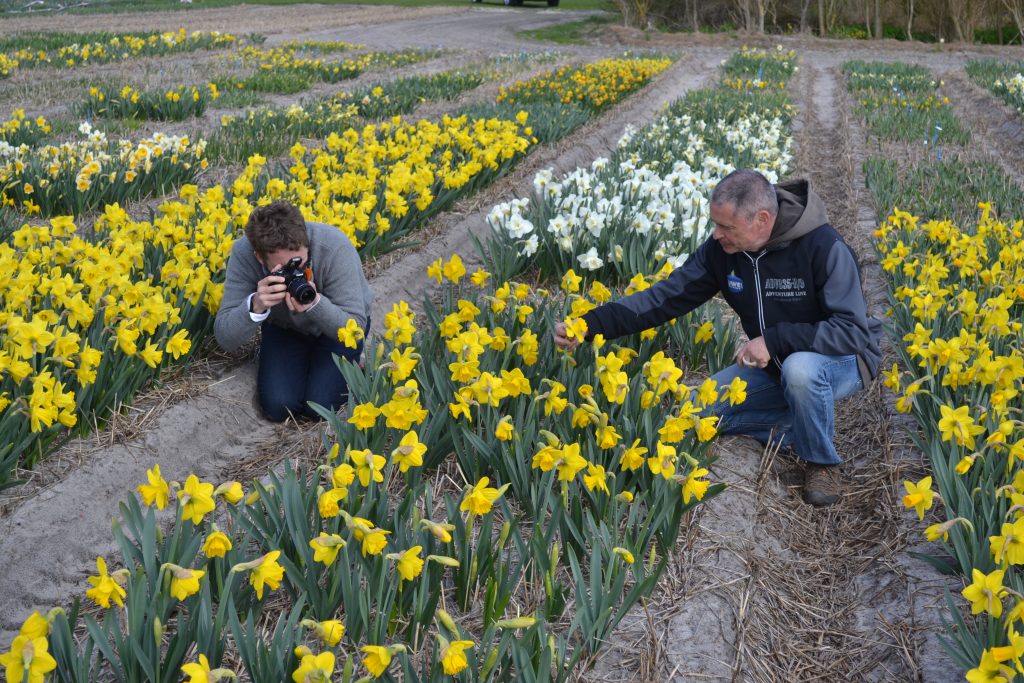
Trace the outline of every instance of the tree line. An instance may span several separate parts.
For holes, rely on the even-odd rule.
[[[1024,0],[734,0],[712,3],[701,0],[613,0],[620,10],[627,24],[639,28],[660,27],[677,30],[718,30],[732,28],[754,33],[798,32],[826,36],[874,39],[889,38],[932,41],[945,40],[972,43],[1021,44],[1024,36]]]

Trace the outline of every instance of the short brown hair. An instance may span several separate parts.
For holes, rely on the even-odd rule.
[[[773,218],[777,216],[779,208],[775,187],[758,171],[751,169],[737,169],[725,176],[714,188],[710,203],[716,205],[731,205],[734,211],[741,213],[749,221],[761,210],[767,210]]]
[[[282,249],[295,250],[310,246],[304,218],[297,207],[287,201],[275,201],[267,205],[255,207],[246,223],[245,234],[258,254],[265,256]]]

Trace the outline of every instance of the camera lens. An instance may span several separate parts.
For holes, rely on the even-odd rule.
[[[298,302],[303,305],[307,305],[313,302],[316,297],[316,291],[310,284],[303,279],[295,279],[288,285],[288,290],[292,297]]]

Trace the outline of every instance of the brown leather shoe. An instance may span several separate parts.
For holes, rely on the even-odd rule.
[[[842,495],[839,466],[825,466],[808,463],[805,468],[804,479],[803,499],[806,503],[819,507],[832,505],[839,501]]]

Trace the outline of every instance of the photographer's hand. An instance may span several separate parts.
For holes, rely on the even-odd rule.
[[[263,313],[286,298],[287,294],[284,278],[280,276],[269,275],[261,279],[257,284],[257,289],[251,303],[252,312],[259,314]],[[281,266],[277,266],[273,270],[279,270]]]
[[[301,304],[289,294],[286,294],[285,301],[289,310],[295,313],[302,313],[316,305],[319,301],[321,296],[318,291],[313,301],[306,305]],[[308,283],[316,291],[315,283],[313,280],[309,280]]]

